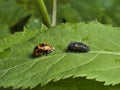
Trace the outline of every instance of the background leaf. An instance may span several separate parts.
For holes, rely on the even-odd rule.
[[[2,38],[9,36],[11,34],[7,25],[3,24],[1,24],[0,33],[0,39],[4,39]]]
[[[57,16],[58,24],[61,23],[61,22],[63,19],[67,21],[67,22],[71,22],[86,21],[96,20],[96,19],[100,22],[104,24],[110,24],[116,26],[120,26],[119,21],[120,16],[119,13],[120,15],[119,9],[120,5],[120,1],[118,0],[88,0],[90,1],[86,0],[62,0],[58,1],[58,11],[57,9],[58,13]],[[52,1],[50,0],[45,0],[47,8],[48,8],[50,15],[52,12]],[[69,13],[71,12],[76,12],[74,13]],[[75,20],[73,19],[74,17],[75,19]],[[76,20],[77,19],[79,20]]]
[[[118,22],[119,14],[120,14],[119,9],[120,1],[118,0],[112,1],[114,0],[96,0],[98,1],[94,0],[88,0],[90,1],[86,0],[76,0],[76,3],[74,0],[70,0],[70,4],[77,10],[80,16],[83,21],[90,21],[96,19],[100,22],[104,24],[111,24],[115,26],[119,26],[119,20]],[[113,13],[114,11],[114,15]]]
[[[30,13],[31,12],[26,12],[24,8],[20,5],[16,3],[16,0],[0,0],[0,23],[5,24],[7,24],[9,27],[16,24],[18,21]]]
[[[55,27],[50,29],[50,30],[39,33],[33,38],[28,40],[28,41],[18,45],[14,45],[14,46],[10,48],[10,52],[7,56],[7,57],[0,59],[0,86],[8,87],[11,86],[15,88],[20,88],[18,87],[27,88],[29,87],[32,88],[39,84],[45,85],[46,84],[50,81],[52,80],[57,81],[61,79],[64,79],[72,76],[75,77],[81,77],[86,76],[88,80],[89,79],[96,79],[94,80],[105,82],[105,85],[115,84],[119,84],[120,79],[116,76],[119,76],[119,71],[120,63],[119,65],[120,52],[119,43],[120,43],[119,39],[119,35],[120,33],[119,28],[114,28],[110,26],[105,26],[101,24],[96,22],[94,22],[87,24],[83,23],[71,24],[67,24]],[[52,46],[56,48],[55,52],[52,53],[46,56],[35,58],[32,57],[33,48],[39,43],[43,43],[41,42],[47,42],[51,44]],[[79,41],[87,44],[90,48],[90,52],[86,53],[67,53],[65,52],[67,45],[72,41]]]
[[[11,34],[12,32],[13,34],[12,28],[14,28],[16,24],[17,25],[19,23],[18,27],[20,28],[15,28],[15,31],[17,31],[17,29],[21,28],[21,32],[22,31],[26,20],[22,20],[26,18],[25,17],[29,15],[30,13],[30,11],[26,11],[23,6],[16,3],[16,0],[0,0],[0,28],[1,26],[0,30],[1,34],[0,32],[0,39],[1,39]],[[22,21],[21,23],[19,22]]]

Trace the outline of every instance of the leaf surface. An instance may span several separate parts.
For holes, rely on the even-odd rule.
[[[35,35],[37,35],[35,34],[39,31],[38,30],[34,31],[25,30],[24,32],[18,32],[12,35],[8,35],[8,36],[0,40],[0,52],[4,51],[3,50],[8,48],[12,46],[23,42],[30,39]]]
[[[120,33],[119,28],[114,27],[110,26],[106,26],[96,22],[92,22],[87,24],[86,23],[82,23],[70,24],[70,23],[55,27],[51,28],[50,30],[39,33],[33,38],[26,41],[21,44],[12,46],[11,50],[8,56],[7,57],[0,59],[0,86],[9,87],[9,86],[13,86],[15,88],[20,88],[18,87],[27,88],[29,87],[32,88],[39,84],[45,85],[46,84],[50,81],[52,80],[56,81],[70,77],[84,77],[84,76],[88,79],[94,79],[101,82],[105,82],[105,85],[110,85],[110,84],[114,85],[120,83],[120,77],[119,79],[120,73],[119,71],[120,67],[120,48],[119,43],[120,45],[119,37]],[[56,50],[50,54],[36,58],[32,57],[32,53],[34,48],[38,43],[43,43],[41,42],[46,42],[51,44]],[[87,53],[69,53],[65,52],[67,45],[72,41],[77,41],[82,42],[86,44],[90,47],[90,51]]]

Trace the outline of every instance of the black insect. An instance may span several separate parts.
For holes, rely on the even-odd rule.
[[[85,44],[81,42],[72,42],[68,45],[67,50],[69,52],[88,52],[89,51],[89,47]]]

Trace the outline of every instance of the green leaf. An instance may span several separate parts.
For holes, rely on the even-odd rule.
[[[120,86],[120,85],[110,86],[112,85],[106,86],[104,86],[103,83],[94,81],[95,80],[88,80],[84,78],[74,78],[76,79],[71,78],[67,78],[67,79],[56,81],[58,82],[51,82],[46,85],[42,87],[40,86],[42,85],[39,85],[36,87],[32,89],[26,88],[28,89],[23,89],[26,90],[119,90]],[[0,88],[0,90],[14,90],[10,88],[4,88],[6,89]],[[19,90],[23,90],[21,89],[16,89]]]
[[[19,29],[20,32],[20,28],[22,32],[22,27],[24,27],[25,23],[26,25],[27,20],[25,20],[25,17],[29,15],[30,13],[28,10],[27,12],[23,6],[16,3],[16,0],[0,0],[0,28],[1,26],[0,30],[1,34],[0,32],[0,39],[1,39],[9,35],[14,31],[14,32],[17,31],[19,31],[16,29]],[[13,29],[15,30],[12,30]]]
[[[3,38],[10,35],[11,34],[7,25],[3,24],[1,24],[0,27],[0,39],[4,39]]]
[[[5,24],[6,24],[10,27],[14,25],[19,22],[19,20],[28,15],[30,12],[26,11],[23,7],[23,6],[16,3],[16,0],[0,0],[0,23]]]
[[[23,7],[25,7],[30,11],[31,11],[33,15],[32,20],[35,20],[33,22],[29,22],[31,25],[31,23],[40,25],[41,24],[41,20],[44,24],[45,25],[48,27],[52,26],[51,25],[51,21],[47,10],[46,6],[44,2],[44,0],[38,0],[34,1],[26,0],[19,0],[21,1],[17,1],[25,6]],[[35,25],[35,26],[39,27],[36,25]]]
[[[120,24],[119,18],[120,18],[119,14],[120,14],[118,11],[119,11],[120,1],[118,0],[112,1],[114,0],[88,0],[90,1],[86,0],[69,0],[70,4],[77,10],[82,20],[86,21],[90,21],[94,19],[98,19],[98,21],[100,21],[102,23],[115,25],[115,26],[117,25],[118,26],[120,25],[119,22]]]
[[[44,85],[51,81],[51,80],[56,81],[70,77],[85,77],[88,79],[94,79],[101,82],[105,82],[105,85],[110,85],[110,84],[114,85],[120,83],[119,75],[120,75],[119,69],[120,65],[120,49],[119,45],[120,43],[119,38],[120,32],[120,28],[116,28],[111,26],[106,26],[96,22],[92,22],[87,24],[83,23],[69,24],[64,24],[60,26],[54,27],[47,31],[40,33],[39,33],[33,38],[27,41],[15,46],[11,47],[11,51],[7,57],[0,59],[0,86],[8,87],[13,86],[11,87],[17,88],[21,87],[24,88],[28,88],[28,87],[32,88],[39,84]],[[56,50],[50,54],[35,58],[31,56],[34,48],[38,43],[42,43],[43,42],[47,42],[51,44],[52,46],[56,48]],[[78,41],[82,42],[86,44],[90,47],[90,51],[87,53],[69,53],[65,52],[67,45],[72,41]]]
[[[75,10],[70,4],[67,4],[63,5],[59,5],[58,10],[58,21],[61,22],[79,22],[80,21],[80,17],[77,11],[78,10]],[[62,13],[61,14],[61,12],[62,12]]]
[[[33,30],[38,29],[40,29],[42,25],[41,24],[40,20],[33,15],[32,15],[30,19],[26,25],[27,29]]]
[[[7,48],[8,48],[14,45],[19,44],[27,40],[28,40],[34,36],[35,36],[38,31],[39,30],[33,31],[26,30],[23,32],[18,32],[12,35],[10,35],[0,40],[0,52]]]
[[[88,80],[84,78],[73,78],[75,79],[71,78],[67,78],[67,79],[56,81],[58,82],[51,82],[46,85],[45,86],[41,88],[41,86],[40,85],[35,88],[31,89],[34,90],[119,90],[120,86],[120,85],[113,86],[109,85],[110,86],[104,86],[103,83],[94,81],[95,80]]]
[[[88,0],[90,1],[86,0],[59,0],[58,3],[58,11],[57,9],[58,13],[57,15],[58,21],[58,23],[62,23],[60,22],[64,19],[69,22],[76,22],[80,20],[85,21],[89,21],[97,19],[100,22],[106,24],[111,24],[117,26],[119,26],[120,24],[120,19],[119,21],[120,15],[119,8],[120,4],[120,0]],[[52,5],[52,1],[50,0],[45,0],[47,7],[51,15],[52,7],[51,9]],[[69,5],[71,6],[68,6]]]

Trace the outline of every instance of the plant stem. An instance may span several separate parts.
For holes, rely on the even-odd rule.
[[[51,23],[49,15],[46,8],[45,4],[43,0],[36,0],[39,12],[40,13],[44,24],[48,27],[52,26],[51,25]]]
[[[53,7],[52,20],[52,26],[55,26],[56,24],[56,18],[57,6],[57,0],[53,0]]]

